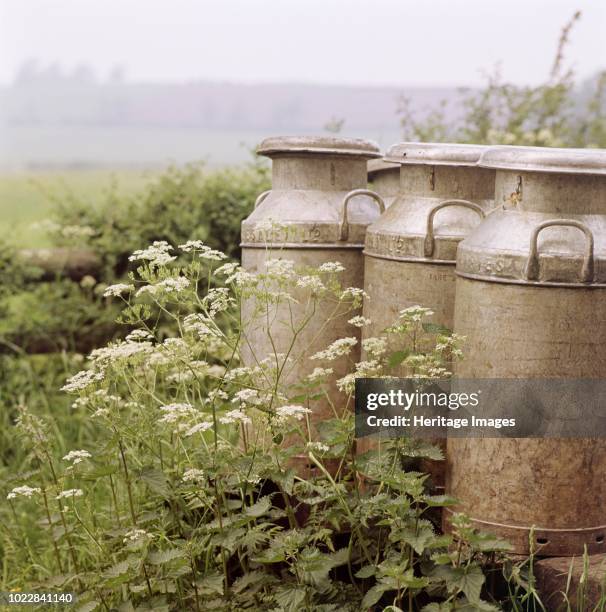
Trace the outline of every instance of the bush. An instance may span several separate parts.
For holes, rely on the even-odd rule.
[[[183,257],[175,261],[171,246],[159,242],[134,255],[139,267],[127,282],[107,288],[107,293],[124,302],[123,321],[136,328],[124,339],[92,352],[86,368],[67,380],[63,390],[74,395],[73,417],[90,428],[69,453],[53,434],[53,420],[20,406],[17,429],[23,444],[23,474],[3,479],[8,506],[1,516],[5,530],[2,553],[8,562],[5,588],[74,590],[80,594],[80,609],[261,610],[498,610],[498,599],[486,585],[485,575],[508,547],[505,543],[475,532],[463,515],[453,519],[453,535],[441,535],[434,523],[436,510],[453,504],[453,500],[427,491],[427,476],[414,469],[419,458],[441,460],[440,450],[423,441],[399,439],[356,457],[350,395],[355,376],[389,374],[391,360],[386,336],[367,343],[368,361],[350,364],[350,373],[338,382],[344,399],[314,435],[307,416],[329,392],[328,374],[332,359],[347,355],[355,341],[336,343],[314,357],[320,369],[294,389],[282,384],[290,354],[255,355],[255,367],[239,362],[246,322],[239,320],[243,298],[257,303],[256,315],[269,314],[303,286],[310,314],[322,311],[321,304],[335,303],[336,316],[352,317],[352,329],[366,322],[353,316],[360,306],[361,292],[340,286],[338,264],[324,269],[296,269],[276,252],[263,273],[253,277],[215,250],[197,241],[182,245]],[[388,331],[404,358],[396,360],[421,382],[459,354],[458,339],[422,324],[428,309],[415,307],[405,310]],[[159,311],[174,321],[175,336],[162,339],[156,326]],[[308,475],[293,470],[292,458],[303,453],[317,469]],[[510,572],[522,586],[524,574]],[[329,316],[320,326],[333,324]],[[316,323],[317,313],[305,325]]]

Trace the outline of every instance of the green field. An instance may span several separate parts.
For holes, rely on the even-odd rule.
[[[152,178],[157,171],[133,170],[120,169],[115,171],[107,170],[83,170],[27,172],[16,172],[0,174],[0,236],[21,247],[38,247],[47,245],[48,241],[43,232],[32,226],[37,222],[51,218],[55,202],[67,201],[71,198],[87,202],[92,206],[98,205],[103,199],[112,182],[116,183],[120,194],[127,195],[136,193]]]

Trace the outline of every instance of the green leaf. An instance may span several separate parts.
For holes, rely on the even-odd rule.
[[[364,609],[370,608],[376,604],[381,598],[386,591],[391,590],[386,585],[378,584],[370,588],[365,595],[361,603],[361,607]]]
[[[156,551],[151,551],[147,556],[147,562],[153,565],[162,565],[170,562],[176,559],[185,557],[185,553],[182,549],[175,548],[171,549]]]
[[[410,354],[410,349],[398,351],[392,353],[389,357],[388,362],[388,367],[395,367],[401,364]]]
[[[377,570],[376,566],[370,565],[366,565],[359,570],[355,573],[355,577],[362,579],[365,579],[375,575]]]
[[[439,334],[444,335],[449,335],[453,332],[448,328],[443,326],[435,323],[423,323],[422,326],[423,330],[427,333]]]
[[[224,591],[224,579],[222,574],[214,574],[205,577],[197,582],[196,584],[202,594],[214,594],[223,595]]]
[[[77,607],[75,612],[93,612],[99,605],[100,607],[100,602],[96,601],[89,601]]]
[[[251,506],[244,508],[243,513],[246,516],[253,518],[257,518],[262,516],[268,512],[272,508],[271,500],[269,496],[262,496],[256,503]]]
[[[457,500],[451,496],[445,495],[437,495],[433,496],[424,496],[423,501],[428,507],[446,507],[453,506],[457,504]]]
[[[139,478],[154,492],[165,498],[170,497],[170,490],[168,480],[164,472],[152,466],[148,466],[141,469],[138,473]]]

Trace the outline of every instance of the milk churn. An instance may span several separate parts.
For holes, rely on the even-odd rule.
[[[381,159],[373,159],[368,162],[368,180],[370,188],[380,195],[384,200],[386,208],[390,206],[399,194],[400,182],[400,165],[387,162]]]
[[[475,166],[485,147],[475,145],[415,143],[407,142],[391,146],[384,160],[400,165],[400,195],[381,217],[368,228],[365,249],[365,290],[370,297],[364,304],[364,316],[372,321],[363,330],[363,337],[379,336],[384,329],[396,321],[401,310],[411,306],[419,305],[433,310],[432,321],[452,330],[455,295],[455,261],[457,246],[464,237],[481,222],[492,205],[494,194],[494,171]],[[437,486],[443,485],[443,464],[427,466]],[[359,440],[358,448],[363,450],[373,444],[367,440]]]
[[[479,162],[482,167],[496,171],[495,203],[502,205],[460,244],[456,261],[457,289],[454,330],[468,338],[463,348],[466,357],[456,368],[458,378],[550,378],[591,379],[606,378],[606,150],[551,149],[528,147],[495,147],[486,151]],[[590,553],[606,552],[606,439],[448,439],[447,488],[478,527],[508,539],[518,553],[528,553],[532,526],[535,550],[542,555],[581,555],[585,544]]]
[[[324,136],[320,137],[279,137],[263,140],[256,152],[272,159],[272,189],[259,197],[255,209],[242,224],[242,266],[251,273],[265,272],[267,258],[293,260],[296,266],[319,268],[323,263],[339,261],[346,270],[338,277],[344,287],[363,287],[363,246],[367,226],[385,210],[381,196],[367,189],[367,160],[381,156],[377,145],[367,140]],[[337,311],[328,327],[322,327],[329,312],[334,311],[334,304],[325,304],[318,308],[312,320],[298,335],[290,353],[291,361],[296,364],[284,382],[289,384],[300,381],[316,367],[326,365],[334,370],[329,382],[331,399],[335,406],[342,406],[344,397],[335,387],[334,381],[347,373],[348,359],[344,357],[326,364],[307,359],[339,338],[359,336],[359,330],[347,321],[356,313]],[[271,317],[253,317],[254,300],[247,300],[243,307],[246,342],[243,358],[250,365],[269,355],[288,352],[293,340],[292,321],[299,324],[303,307],[291,302],[278,307]],[[335,415],[328,402],[318,402],[311,419],[312,423]],[[268,221],[276,221],[280,226],[275,230],[266,230]],[[359,343],[350,357],[359,359]],[[306,300],[301,289],[301,302]]]

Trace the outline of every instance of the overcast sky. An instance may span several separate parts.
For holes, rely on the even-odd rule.
[[[606,0],[0,0],[0,83],[10,82],[19,66],[29,58],[38,58],[44,65],[55,61],[68,71],[80,62],[89,63],[103,79],[115,64],[124,64],[129,81],[180,81],[202,79],[255,82],[300,82],[377,85],[474,85],[481,81],[481,73],[501,61],[505,78],[516,83],[538,83],[549,72],[560,28],[578,8],[584,15],[572,33],[568,56],[582,78],[606,66]]]

